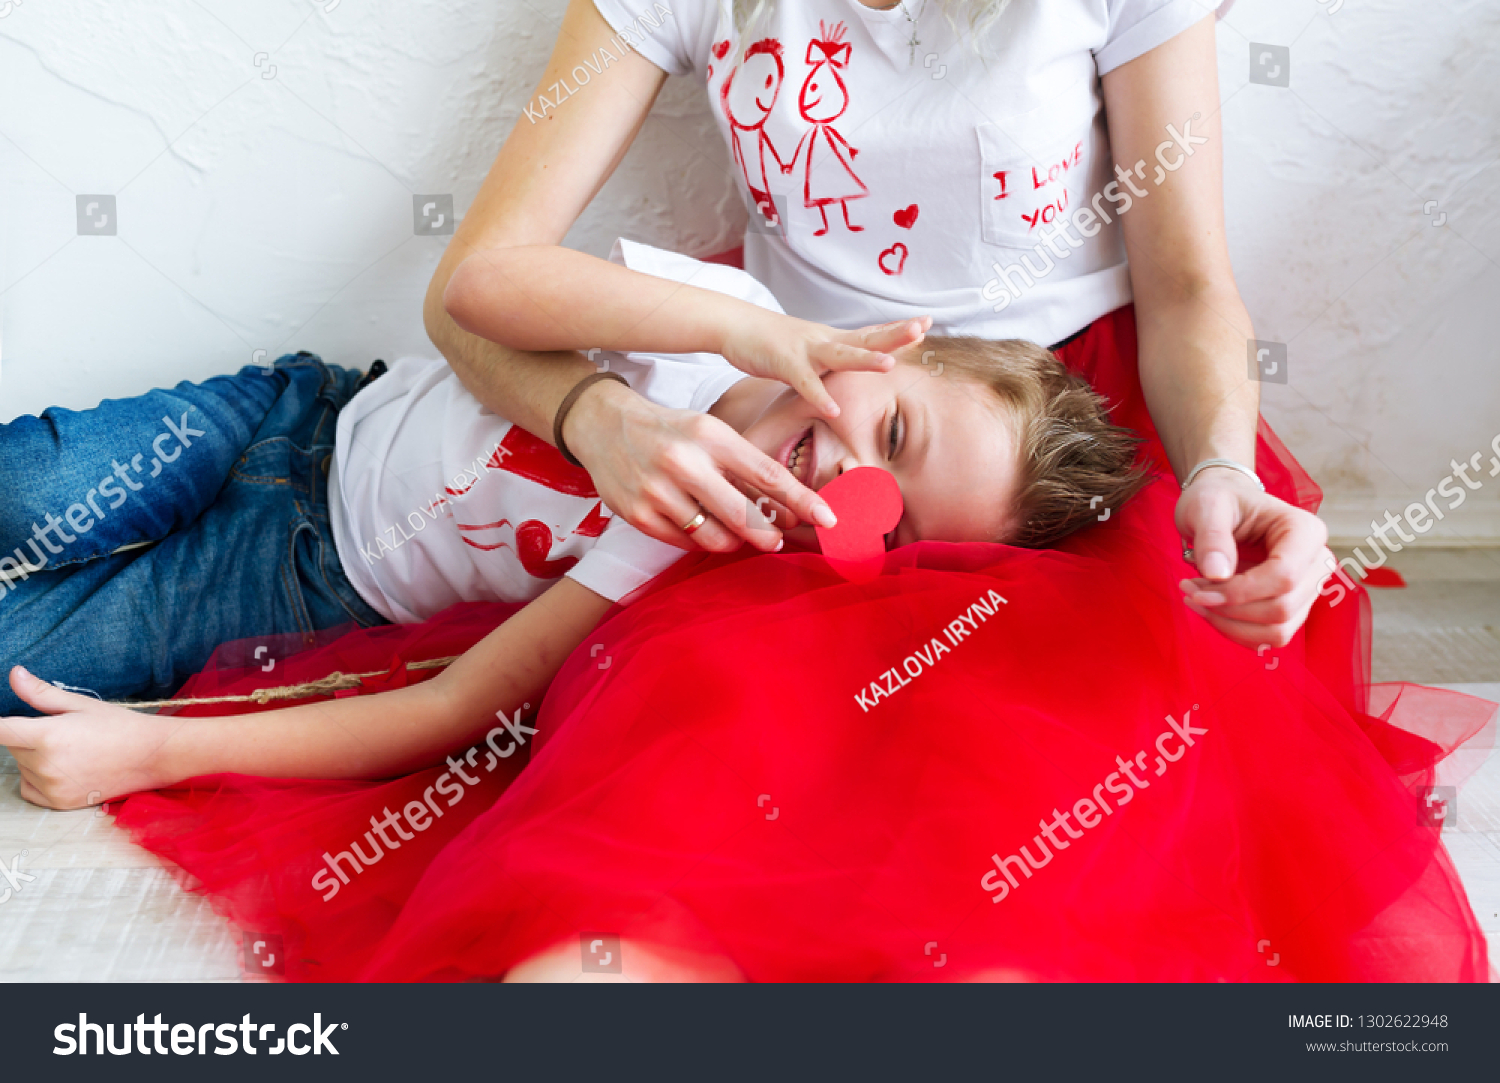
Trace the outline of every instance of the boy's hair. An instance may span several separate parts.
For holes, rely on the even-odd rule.
[[[1049,350],[1028,341],[928,335],[919,346],[927,366],[940,362],[943,374],[950,373],[987,387],[1017,422],[1021,467],[1014,511],[1015,527],[999,542],[1031,548],[1049,546],[1100,517],[1103,509],[1118,509],[1150,480],[1147,470],[1135,462],[1139,436],[1109,421],[1106,402],[1083,378],[1067,370]]]

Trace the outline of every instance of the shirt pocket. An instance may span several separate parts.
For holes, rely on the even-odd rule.
[[[1053,229],[1087,201],[1096,143],[1093,112],[1084,109],[1065,117],[1032,114],[998,123],[987,123],[976,126],[980,163],[981,238],[987,243],[1007,248],[1028,249],[1042,242],[1043,236],[1055,236]]]

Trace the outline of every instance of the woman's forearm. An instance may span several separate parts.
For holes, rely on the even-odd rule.
[[[483,639],[434,679],[403,689],[232,717],[177,719],[159,757],[161,773],[170,783],[200,775],[227,772],[273,777],[369,779],[396,776],[440,761],[443,756],[480,738],[527,702],[536,708],[556,672],[575,647],[592,631],[611,604],[566,577]]]
[[[738,323],[764,317],[765,312],[757,306],[722,293],[636,271],[586,254],[550,244],[492,248],[472,253],[455,270],[444,292],[444,307],[460,327],[479,336],[518,349],[542,351],[604,349],[622,351],[647,350],[665,353],[721,352],[725,332]]]
[[[1247,341],[1254,336],[1250,320],[1236,288],[1226,241],[1222,192],[1222,123],[1217,73],[1215,22],[1204,8],[1204,19],[1166,42],[1107,73],[1102,80],[1115,168],[1130,171],[1136,163],[1156,160],[1170,135],[1189,141],[1176,169],[1164,175],[1158,168],[1154,186],[1121,217],[1135,303],[1141,383],[1152,418],[1179,478],[1203,459],[1221,457],[1252,463],[1260,388],[1246,373]]]
[[[1198,463],[1211,458],[1227,458],[1253,466],[1259,404],[1258,383],[1247,377],[1247,341],[1254,336],[1248,315],[1231,283],[1228,288],[1193,292],[1178,288],[1166,297],[1138,296],[1136,305],[1141,381],[1147,404],[1179,480]]]
[[[468,391],[485,406],[539,438],[551,442],[553,420],[563,399],[580,380],[599,369],[579,352],[546,353],[512,349],[464,330],[448,314],[441,301],[447,277],[442,266],[430,285],[424,308],[425,330]]]
[[[482,404],[542,439],[552,440],[551,427],[559,403],[580,379],[597,369],[578,353],[536,353],[499,346],[459,327],[443,307],[443,296],[456,269],[473,253],[506,246],[559,244],[624,155],[644,121],[667,75],[637,52],[628,50],[580,95],[539,123],[520,116],[460,223],[430,282],[422,310],[428,335],[466,387]],[[536,88],[544,93],[603,49],[618,48],[617,34],[589,0],[569,0],[555,49]]]

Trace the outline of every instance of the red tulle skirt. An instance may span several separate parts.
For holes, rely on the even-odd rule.
[[[1060,354],[1113,402],[1117,420],[1141,432],[1158,480],[1128,506],[1051,551],[922,542],[890,553],[885,575],[863,586],[842,581],[817,554],[688,558],[600,628],[556,677],[524,756],[481,755],[391,781],[354,784],[218,776],[126,800],[117,816],[143,845],[174,862],[245,930],[283,936],[290,980],[454,980],[497,977],[536,952],[597,937],[725,956],[750,980],[1486,980],[1486,945],[1428,806],[1439,763],[1460,744],[1487,741],[1494,705],[1417,685],[1369,685],[1369,602],[1359,586],[1330,589],[1287,649],[1256,652],[1233,645],[1183,606],[1177,581],[1190,574],[1172,518],[1177,492],[1139,392],[1132,311],[1104,317]],[[217,694],[344,671],[401,670],[402,661],[456,653],[514,610],[467,604],[419,626],[357,632],[284,661],[269,675],[217,662],[181,694]],[[1263,425],[1256,466],[1274,494],[1314,509],[1320,492]],[[425,829],[378,848],[371,823],[415,804],[435,807]]]

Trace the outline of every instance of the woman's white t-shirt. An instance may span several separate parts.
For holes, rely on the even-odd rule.
[[[398,624],[422,621],[459,601],[528,601],[565,574],[614,602],[666,569],[684,553],[612,519],[585,471],[567,463],[555,448],[482,406],[441,358],[408,357],[398,361],[350,400],[339,413],[329,486],[331,530],[344,571],[359,594],[380,614]],[[714,354],[662,355],[598,351],[593,360],[624,377],[633,389],[658,405],[704,412],[745,375]],[[610,259],[637,271],[721,292],[781,312],[775,298],[747,273],[621,239]]]
[[[733,30],[729,0],[593,0],[619,37],[664,71],[704,81],[750,216],[745,239],[745,266],[794,315],[846,328],[931,313],[937,332],[1055,343],[1132,299],[1117,213],[1134,197],[1116,186],[1100,90],[1100,75],[1154,48],[1214,12],[1194,0],[1012,0],[976,43],[950,25],[938,0],[909,0],[889,10],[873,10],[854,0],[776,0],[769,20],[740,38]],[[1061,230],[1106,190],[1098,205],[1108,217]],[[1149,198],[1150,182],[1136,175],[1133,184]]]

